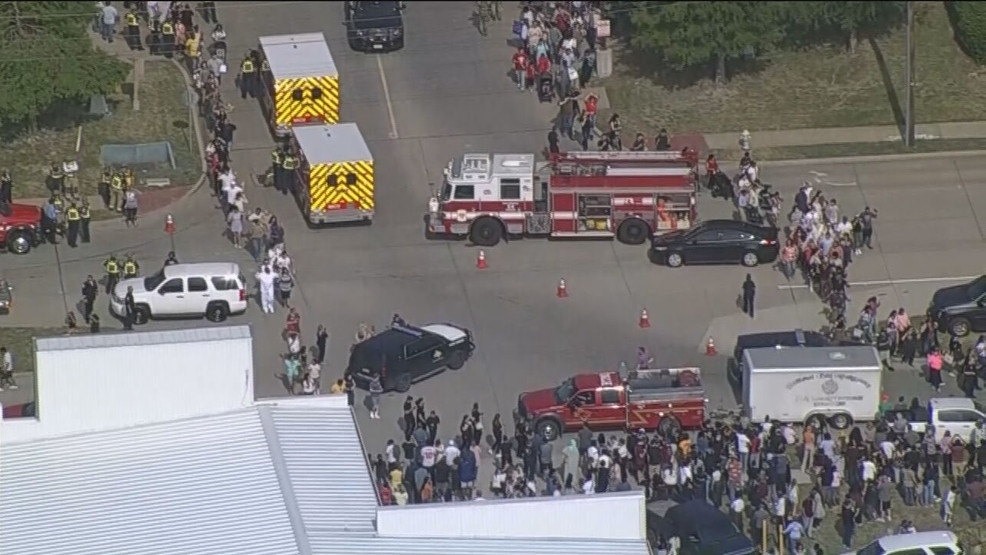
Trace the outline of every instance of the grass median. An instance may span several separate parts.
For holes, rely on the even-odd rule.
[[[11,352],[14,363],[15,373],[35,372],[35,361],[34,339],[65,335],[65,328],[5,327],[0,327],[0,347],[5,347]],[[19,309],[16,304],[14,310]]]

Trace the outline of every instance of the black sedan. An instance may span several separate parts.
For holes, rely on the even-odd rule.
[[[688,230],[675,231],[654,237],[649,254],[650,259],[656,263],[663,263],[671,267],[679,267],[685,264],[708,264],[739,263],[749,267],[773,262],[779,255],[778,232],[776,228],[760,226],[744,222],[731,220],[710,220],[702,222]]]

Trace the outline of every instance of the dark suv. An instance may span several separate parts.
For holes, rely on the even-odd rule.
[[[371,52],[391,51],[400,49],[404,47],[403,1],[348,1],[346,8],[347,34],[350,47],[356,50]]]
[[[986,276],[982,276],[969,283],[941,288],[934,293],[929,310],[941,330],[960,337],[967,335],[971,332],[981,332],[986,331]]]
[[[757,551],[750,538],[743,534],[725,514],[703,500],[691,500],[671,507],[662,515],[657,511],[648,508],[646,516],[647,538],[652,547],[656,550],[660,537],[669,538],[676,535],[681,541],[680,555],[753,555]]]
[[[366,388],[374,374],[379,374],[384,391],[406,392],[416,382],[441,372],[445,369],[460,370],[471,356],[475,348],[471,332],[461,327],[447,324],[430,324],[418,327],[403,325],[394,325],[353,347],[347,369],[359,387]]]

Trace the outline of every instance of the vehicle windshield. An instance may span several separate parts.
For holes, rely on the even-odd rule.
[[[969,284],[967,290],[968,300],[976,300],[986,294],[986,276],[982,276]]]
[[[165,277],[163,269],[152,275],[148,276],[144,278],[144,287],[146,291],[153,291],[157,289],[157,287],[165,281]]]
[[[556,400],[559,404],[565,403],[575,395],[576,391],[572,378],[570,378],[557,387],[554,392]]]
[[[446,180],[442,186],[440,197],[440,201],[446,201],[451,200],[452,196],[452,186]]]
[[[856,552],[856,555],[884,555],[885,551],[877,540],[864,547]]]
[[[353,16],[353,22],[356,27],[362,29],[395,28],[401,26],[401,14],[398,1],[381,1],[379,2],[367,1],[356,2],[356,6]]]

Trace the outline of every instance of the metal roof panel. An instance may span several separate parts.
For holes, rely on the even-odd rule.
[[[98,348],[140,346],[201,342],[223,340],[248,339],[252,337],[250,325],[231,326],[205,327],[163,331],[106,333],[36,338],[35,343],[37,352]]]
[[[338,79],[339,73],[323,33],[304,33],[302,34],[269,36],[259,38],[260,44],[275,80],[311,77],[323,77],[330,76]]]
[[[291,129],[306,159],[310,165],[360,161],[372,161],[373,157],[356,123],[340,123],[331,125],[312,125],[296,126]]]

